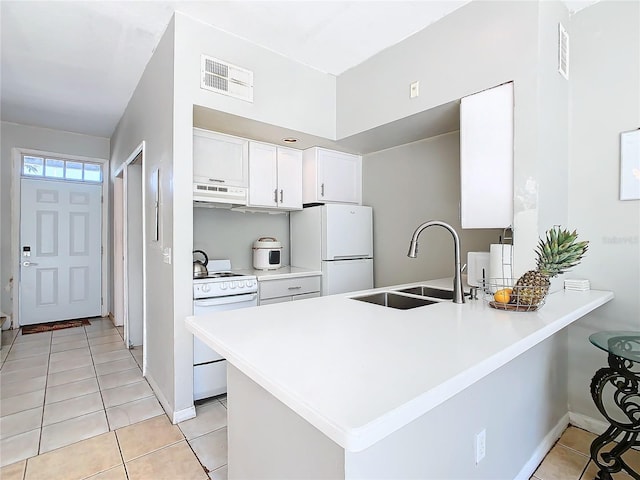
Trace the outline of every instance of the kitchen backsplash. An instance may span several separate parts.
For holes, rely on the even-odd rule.
[[[252,246],[254,241],[260,237],[274,237],[282,243],[282,266],[289,265],[290,254],[289,235],[289,214],[247,213],[218,208],[199,208],[194,208],[193,223],[194,227],[193,238],[193,248],[205,251],[210,259],[219,258],[230,258],[233,269],[245,269],[252,268]]]

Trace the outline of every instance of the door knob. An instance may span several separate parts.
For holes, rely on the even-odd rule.
[[[24,261],[23,263],[22,261],[22,266],[26,267],[38,265],[38,263],[28,261]]]

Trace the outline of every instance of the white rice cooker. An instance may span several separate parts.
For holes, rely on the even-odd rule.
[[[282,244],[273,237],[261,237],[253,243],[253,268],[259,270],[274,270],[281,267],[281,260]]]

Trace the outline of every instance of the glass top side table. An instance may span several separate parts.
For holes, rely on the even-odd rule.
[[[640,446],[640,331],[605,331],[593,334],[588,338],[592,344],[608,353],[608,366],[598,370],[592,379],[590,388],[592,397],[598,409],[611,426],[592,442],[590,449],[592,459],[599,468],[597,480],[611,480],[614,473],[624,471],[635,479],[640,480],[640,474],[627,465],[621,455],[631,448]],[[602,397],[614,400],[605,405]],[[619,438],[618,444],[614,441]]]

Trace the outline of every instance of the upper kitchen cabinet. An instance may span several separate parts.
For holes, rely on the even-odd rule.
[[[362,160],[361,156],[334,151],[318,147],[314,147],[304,151],[303,158],[303,204],[322,203],[343,203],[362,204]]]
[[[274,208],[286,210],[297,210],[302,209],[302,151],[258,142],[250,141],[249,146],[249,191],[248,206]]]
[[[461,99],[460,115],[461,199],[461,228],[506,228],[513,224],[513,137],[514,133],[513,110],[514,106],[513,83],[507,83]]]
[[[233,187],[248,187],[248,140],[197,128],[193,128],[193,167],[194,183],[211,184]]]

